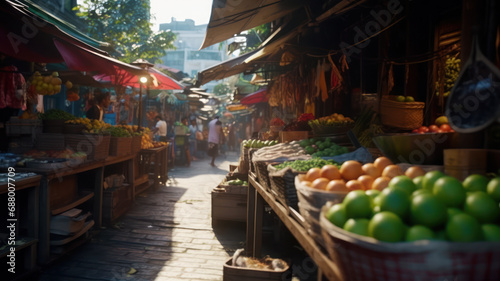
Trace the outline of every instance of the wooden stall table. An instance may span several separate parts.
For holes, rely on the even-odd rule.
[[[102,202],[103,160],[87,162],[77,166],[57,169],[51,168],[27,168],[17,169],[26,172],[33,172],[41,175],[40,185],[39,208],[39,221],[40,225],[38,255],[38,264],[46,264],[51,262],[65,253],[88,241],[89,237],[89,231],[94,225],[101,226],[102,210]],[[82,209],[85,212],[91,212],[93,220],[87,221],[80,231],[71,236],[55,238],[51,236],[50,230],[52,217],[63,213],[74,208]]]
[[[340,270],[336,264],[329,258],[327,253],[319,247],[311,236],[307,232],[300,221],[301,216],[297,214],[293,218],[289,213],[293,214],[294,210],[284,206],[274,199],[272,194],[267,191],[257,180],[255,174],[249,172],[249,184],[247,200],[247,215],[246,252],[255,257],[261,257],[263,215],[264,211],[264,201],[268,204],[308,254],[315,262],[318,267],[318,281],[324,276],[329,280],[342,280]]]
[[[140,150],[137,155],[140,169],[140,174],[151,174],[152,179],[154,188],[158,188],[160,183],[160,182],[164,184],[168,181],[167,153],[168,155],[167,146],[162,146],[156,148],[144,149]],[[136,195],[137,194],[144,190],[140,190],[138,193],[136,190]]]

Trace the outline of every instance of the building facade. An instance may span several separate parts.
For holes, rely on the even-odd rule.
[[[175,33],[177,37],[174,43],[176,50],[167,50],[166,56],[162,58],[164,64],[187,73],[191,77],[196,77],[198,72],[228,59],[226,54],[227,46],[227,42],[223,42],[219,44],[213,45],[202,50],[199,49],[203,42],[206,33],[207,25],[196,25],[194,20],[188,19],[182,21],[178,21],[173,17],[170,23],[164,23],[159,25],[160,32],[169,30]],[[213,88],[217,83],[214,81],[203,86],[211,93]]]

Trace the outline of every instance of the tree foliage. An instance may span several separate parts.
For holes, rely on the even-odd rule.
[[[174,49],[173,43],[175,39],[175,35],[172,31],[153,32],[149,17],[150,6],[149,1],[135,0],[84,0],[80,5],[76,7],[77,13],[88,25],[87,34],[95,39],[109,43],[117,53],[110,54],[125,62],[130,63],[137,59],[141,58],[147,60],[152,63],[161,63],[161,59],[165,54],[165,49]]]

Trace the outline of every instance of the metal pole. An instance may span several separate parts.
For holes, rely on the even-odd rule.
[[[142,130],[141,129],[142,119],[142,88],[142,84],[140,83],[139,99],[138,118],[138,131]]]

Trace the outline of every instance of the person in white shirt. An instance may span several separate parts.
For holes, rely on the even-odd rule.
[[[152,132],[159,137],[159,141],[167,141],[167,123],[163,120],[162,119],[160,115],[157,115],[155,118],[156,122],[157,122],[154,129],[153,128]]]
[[[215,159],[218,155],[219,144],[221,139],[222,129],[222,124],[219,120],[219,116],[215,116],[213,120],[209,122],[208,127],[209,127],[208,142],[208,149],[207,154],[212,157],[212,159],[210,165],[214,167],[215,167],[215,162],[214,164]]]

